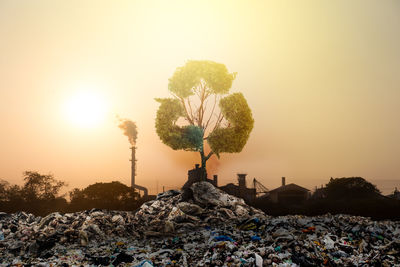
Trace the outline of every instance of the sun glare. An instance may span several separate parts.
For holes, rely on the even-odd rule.
[[[89,128],[93,127],[98,126],[105,117],[106,113],[106,104],[105,100],[100,93],[95,91],[85,90],[80,90],[74,94],[65,102],[64,111],[66,116],[69,121],[77,126],[85,128]]]

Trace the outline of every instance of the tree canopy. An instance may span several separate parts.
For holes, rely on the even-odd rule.
[[[60,191],[66,184],[65,182],[57,180],[52,174],[44,175],[34,171],[27,171],[23,173],[24,179],[24,186],[10,185],[6,182],[0,180],[0,206],[2,211],[10,212],[21,211],[25,211],[39,215],[45,215],[51,212],[64,209],[68,203],[62,195],[60,197]]]
[[[101,182],[90,185],[83,189],[76,188],[69,192],[70,202],[68,203],[64,196],[59,196],[59,192],[61,188],[65,183],[54,178],[54,175],[43,175],[32,171],[24,172],[25,182],[24,186],[11,185],[7,182],[0,179],[0,211],[11,213],[12,212],[24,211],[38,215],[43,216],[55,211],[64,212],[73,212],[97,208],[113,210],[129,210],[133,211],[146,201],[153,199],[151,195],[146,198],[139,198],[139,194],[129,187],[117,181],[103,183]]]
[[[25,182],[23,188],[23,194],[26,199],[35,200],[35,199],[40,200],[49,200],[54,199],[59,195],[60,189],[66,185],[66,183],[62,181],[56,180],[52,174],[44,175],[34,171],[25,171],[24,174],[24,180]]]
[[[254,123],[250,109],[244,97],[241,93],[235,93],[220,100],[220,105],[223,116],[227,119],[230,124],[227,128],[218,127],[212,132],[209,134],[208,141],[213,152],[218,156],[222,152],[236,153],[241,151],[245,145],[248,139]]]
[[[242,93],[235,93],[222,97],[228,94],[237,73],[229,73],[225,65],[211,61],[197,61],[193,60],[187,62],[184,66],[178,67],[169,80],[168,88],[173,97],[155,99],[161,104],[158,110],[155,123],[156,131],[162,142],[175,150],[182,150],[200,152],[202,168],[206,168],[206,161],[214,154],[219,157],[222,152],[233,153],[241,152],[246,143],[253,128],[254,122],[251,111]],[[206,154],[204,143],[206,139],[210,149]],[[182,118],[188,125],[182,125]]]
[[[204,94],[227,94],[232,85],[232,83],[236,76],[236,73],[229,73],[225,65],[211,61],[198,61],[192,60],[187,62],[185,66],[181,67],[178,67],[173,75],[169,80],[168,90],[179,98],[186,98],[195,94],[198,86],[203,83],[206,85]]]
[[[8,182],[1,179],[0,180],[0,201],[6,201],[7,199],[7,191],[9,186]]]
[[[139,197],[138,193],[134,192],[134,189],[123,184],[117,181],[105,183],[101,182],[90,185],[82,190],[75,188],[70,193],[70,200],[73,207],[85,208],[86,209],[93,208],[116,209],[128,209],[130,206],[135,205]]]
[[[326,186],[327,194],[329,198],[343,198],[364,197],[374,197],[380,194],[380,191],[376,187],[376,186],[367,181],[361,177],[344,177],[342,178],[331,178],[330,182]]]

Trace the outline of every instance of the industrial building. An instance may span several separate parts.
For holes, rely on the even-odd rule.
[[[143,197],[146,198],[148,197],[148,190],[147,188],[136,184],[135,180],[136,174],[136,158],[135,156],[136,148],[137,147],[133,146],[131,148],[131,187],[134,189],[136,189],[143,192]]]
[[[183,189],[190,188],[190,186],[194,183],[202,181],[207,181],[217,187],[218,185],[218,176],[216,175],[214,175],[214,179],[212,180],[208,179],[207,176],[207,175],[202,168],[201,169],[199,164],[195,164],[195,168],[191,170],[188,171],[188,179],[187,181],[182,188]]]
[[[300,203],[306,200],[310,197],[310,190],[307,189],[293,183],[286,185],[286,181],[285,177],[282,177],[282,185],[279,187],[273,190],[269,191],[268,199],[273,202],[276,203],[284,203],[289,204]]]
[[[250,203],[254,202],[256,198],[256,188],[247,188],[246,181],[246,175],[248,174],[239,173],[238,175],[237,173],[238,179],[238,185],[236,185],[232,183],[219,187],[219,188],[227,193],[241,198],[245,200],[245,202]]]
[[[400,200],[400,191],[396,188],[398,187],[396,187],[393,193],[389,195],[386,196],[392,198],[399,200]]]
[[[309,190],[293,183],[286,185],[286,178],[282,176],[282,185],[276,189],[268,190],[267,188],[254,178],[251,187],[247,187],[246,176],[248,175],[244,173],[238,173],[237,176],[238,184],[230,183],[223,186],[218,186],[218,176],[214,174],[213,179],[208,179],[206,174],[203,169],[199,167],[199,164],[196,164],[194,169],[188,171],[188,179],[182,189],[190,188],[193,183],[205,180],[227,193],[241,198],[250,204],[262,199],[270,201],[275,203],[290,204],[300,203],[310,198],[311,194]]]
[[[268,189],[260,183],[254,178],[253,181],[253,188],[247,188],[246,178],[247,174],[241,173],[237,174],[238,184],[229,183],[229,184],[222,186],[218,186],[218,176],[216,175],[213,176],[213,179],[208,179],[206,172],[204,175],[204,169],[200,168],[199,164],[196,164],[194,169],[188,171],[188,179],[182,188],[183,189],[189,188],[193,183],[201,181],[207,181],[222,190],[229,194],[239,197],[243,199],[248,203],[253,203],[260,194],[264,194],[268,193]]]

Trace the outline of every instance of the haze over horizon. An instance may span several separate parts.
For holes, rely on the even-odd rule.
[[[156,112],[159,105],[153,98],[169,97],[168,80],[177,67],[183,66],[187,60],[210,60],[225,64],[230,72],[238,72],[230,92],[243,92],[252,111],[255,123],[248,142],[240,154],[221,154],[221,160],[213,157],[208,175],[218,173],[220,184],[236,182],[236,172],[248,172],[248,184],[254,176],[271,190],[280,185],[280,177],[287,176],[287,183],[295,183],[310,189],[328,182],[330,177],[360,176],[374,183],[385,193],[390,193],[397,185],[400,189],[400,171],[398,160],[400,149],[400,104],[400,1],[309,1],[305,2],[229,1],[74,1],[63,2],[2,0],[0,4],[0,121],[1,128],[0,149],[0,179],[22,185],[22,172],[29,170],[53,174],[56,178],[68,182],[69,189],[85,187],[96,182],[120,181],[130,185],[130,144],[119,128],[117,116],[134,121],[138,127],[137,146],[137,183],[149,188],[151,194],[162,190],[162,186],[179,188],[186,181],[188,171],[200,160],[195,152],[174,151],[161,142],[154,129]],[[89,109],[80,110],[87,102]]]

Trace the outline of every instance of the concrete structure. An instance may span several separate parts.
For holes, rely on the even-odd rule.
[[[285,177],[282,177],[282,186],[279,187],[273,190],[269,191],[269,195],[268,197],[272,202],[279,203],[286,203],[291,204],[296,203],[300,203],[306,200],[310,197],[310,190],[307,189],[292,183],[287,185],[286,186],[286,181]]]
[[[135,154],[136,148],[137,147],[133,146],[131,148],[131,187],[138,190],[143,191],[143,197],[147,197],[148,195],[148,189],[135,183],[136,171],[136,161]]]
[[[255,201],[256,195],[256,189],[254,188],[247,188],[246,183],[246,175],[248,174],[243,174],[239,173],[238,176],[238,185],[236,185],[232,183],[230,183],[224,186],[219,187],[219,188],[227,193],[244,199],[247,203],[251,203]]]
[[[400,200],[400,191],[396,188],[398,187],[396,187],[393,193],[389,195],[386,196],[388,197]]]
[[[191,170],[188,171],[188,179],[187,181],[182,188],[183,189],[190,188],[190,186],[194,183],[202,181],[207,181],[217,187],[218,181],[218,176],[216,175],[214,175],[213,180],[207,178],[207,173],[204,174],[204,170],[202,168],[201,169],[199,164],[195,164],[195,168]]]
[[[204,171],[199,164],[196,164],[194,169],[188,170],[188,179],[184,185],[183,185],[182,189],[188,189],[194,183],[201,181],[207,181],[222,190],[229,194],[239,197],[243,199],[248,203],[252,203],[256,200],[257,194],[257,188],[259,188],[259,194],[263,194],[267,193],[268,189],[260,183],[254,178],[253,183],[253,188],[248,188],[247,185],[246,178],[247,174],[241,173],[237,173],[238,184],[229,183],[229,184],[222,186],[218,187],[218,176],[216,175],[213,176],[213,179],[208,179],[206,172],[204,175]]]
[[[320,186],[322,187],[318,188],[316,187],[314,192],[311,197],[313,199],[322,199],[327,198],[327,192],[326,187]]]

